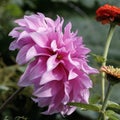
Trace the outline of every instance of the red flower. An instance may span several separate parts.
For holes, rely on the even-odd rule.
[[[113,22],[119,25],[120,25],[120,8],[115,6],[112,6],[108,4],[104,4],[106,5],[100,7],[100,8],[97,9],[96,14],[96,20],[102,22],[102,24],[113,23]]]

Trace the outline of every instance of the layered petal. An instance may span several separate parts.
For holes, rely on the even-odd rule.
[[[20,78],[18,85],[23,87],[32,86],[33,90],[33,96],[32,100],[36,102],[41,107],[49,107],[43,114],[49,114],[60,113],[63,115],[67,114],[68,115],[72,114],[76,109],[76,107],[68,106],[68,102],[77,102],[88,103],[89,95],[89,90],[92,86],[92,82],[89,77],[89,74],[95,74],[99,72],[96,69],[89,66],[87,58],[90,51],[91,50],[84,45],[82,37],[77,35],[77,32],[71,32],[72,26],[70,22],[63,28],[64,19],[57,16],[56,20],[46,17],[42,13],[39,13],[28,16],[24,16],[24,19],[19,19],[15,21],[18,25],[18,27],[16,27],[11,31],[9,35],[16,39],[10,44],[9,50],[13,50],[18,49],[18,53],[16,59],[17,63],[21,65],[26,64],[26,70]]]

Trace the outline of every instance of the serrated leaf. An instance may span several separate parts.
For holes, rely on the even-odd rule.
[[[69,105],[79,107],[84,109],[87,110],[100,111],[101,106],[96,104],[87,104],[74,102],[72,102],[67,105]]]
[[[105,113],[105,114],[109,119],[107,120],[120,120],[120,115],[111,110],[107,110]]]

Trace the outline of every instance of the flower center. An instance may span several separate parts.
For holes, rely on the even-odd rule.
[[[57,58],[59,60],[61,60],[63,58],[62,55],[58,55]]]

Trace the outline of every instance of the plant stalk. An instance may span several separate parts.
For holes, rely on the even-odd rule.
[[[102,64],[102,66],[105,66],[106,64],[108,53],[111,41],[115,30],[115,25],[113,22],[111,25],[110,23],[110,28],[107,36],[107,40],[105,46],[103,56],[104,60]],[[102,84],[101,82],[102,90],[102,103],[104,101],[105,95],[105,73],[102,72],[102,82],[101,80]]]
[[[3,111],[8,103],[10,103],[16,96],[18,94],[25,88],[23,87],[21,87],[13,93],[2,105],[0,108],[0,113],[3,112]]]
[[[98,120],[102,120],[106,120],[105,114],[104,114],[106,109],[108,100],[113,86],[114,85],[109,82],[108,88],[106,94],[104,101],[102,105],[101,112],[103,112],[99,115]],[[102,118],[103,118],[104,119],[102,119]]]

